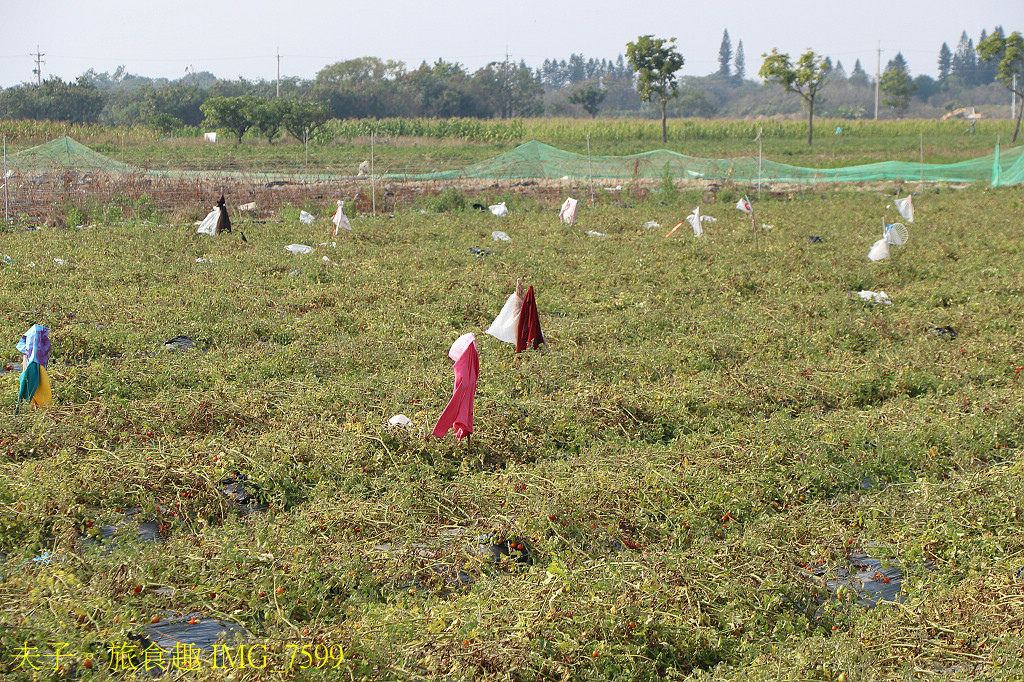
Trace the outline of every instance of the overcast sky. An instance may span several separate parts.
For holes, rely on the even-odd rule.
[[[808,48],[842,62],[849,73],[858,57],[867,72],[874,73],[879,42],[883,67],[899,51],[905,56],[912,75],[936,75],[937,56],[943,41],[954,51],[964,29],[976,43],[982,30],[1001,25],[1007,33],[1024,30],[1024,0],[866,0],[809,2],[805,0],[734,0],[730,2],[562,0],[502,2],[459,0],[270,1],[168,0],[53,0],[36,3],[2,0],[0,16],[0,88],[34,80],[36,48],[43,53],[42,77],[58,76],[68,81],[90,68],[112,72],[121,64],[132,74],[179,79],[189,69],[211,72],[219,78],[275,79],[279,49],[281,75],[310,79],[325,65],[366,55],[403,61],[409,69],[440,58],[461,63],[471,71],[506,56],[538,68],[546,58],[567,59],[572,52],[599,59],[623,55],[626,43],[645,33],[676,40],[685,60],[682,75],[705,75],[716,70],[723,30],[728,29],[734,48],[743,41],[748,78],[756,76],[764,53],[775,47],[794,56]]]

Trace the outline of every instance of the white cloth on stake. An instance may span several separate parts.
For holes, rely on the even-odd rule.
[[[485,332],[501,341],[513,344],[517,344],[517,334],[519,318],[523,303],[523,299],[514,292],[509,297],[498,315],[492,324]]]
[[[344,202],[338,199],[337,204],[338,208],[332,218],[332,222],[335,224],[335,228],[333,232],[333,236],[337,236],[339,229],[344,229],[351,232],[352,228],[348,219],[344,212]]]

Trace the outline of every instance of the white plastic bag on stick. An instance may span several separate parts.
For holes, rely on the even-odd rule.
[[[577,214],[577,201],[573,198],[569,197],[564,202],[559,213],[559,218],[561,222],[570,226],[574,224]]]
[[[872,261],[877,261],[889,258],[890,256],[888,239],[884,236],[883,238],[875,242],[869,251],[868,258]]]
[[[912,196],[907,196],[906,198],[894,200],[895,206],[902,217],[910,223],[914,223],[914,207],[912,201]]]
[[[510,295],[499,314],[485,333],[507,343],[516,344],[518,324],[523,301],[521,297],[514,293]]]
[[[216,228],[220,214],[220,210],[219,207],[215,207],[204,219],[200,224],[197,230],[197,234],[206,234],[212,236],[216,234]]]

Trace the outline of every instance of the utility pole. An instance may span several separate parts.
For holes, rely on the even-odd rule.
[[[877,52],[876,70],[875,99],[874,120],[878,120],[879,102],[879,92],[880,70],[880,59],[881,53],[880,42],[879,40]]]
[[[46,54],[40,52],[38,43],[37,45],[37,53],[30,53],[29,56],[35,57],[36,67],[33,71],[37,78],[37,85],[41,85],[41,66],[46,62],[40,58]]]
[[[277,74],[276,97],[280,99],[280,64],[281,56],[279,52],[279,46],[277,49]]]
[[[503,88],[506,100],[506,109],[503,113],[503,118],[511,118],[512,114],[512,107],[511,102],[512,98],[510,90],[509,75],[509,49],[507,44],[506,46],[503,76]]]

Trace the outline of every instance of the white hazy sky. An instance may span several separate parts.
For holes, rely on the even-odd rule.
[[[681,74],[701,76],[715,71],[723,30],[728,29],[734,47],[743,41],[748,78],[756,76],[764,53],[775,47],[794,56],[808,48],[842,62],[848,73],[858,58],[868,73],[875,72],[876,48],[882,44],[882,64],[901,51],[913,75],[936,75],[937,56],[943,41],[954,51],[963,30],[977,43],[981,30],[1001,25],[1006,32],[1024,31],[1024,0],[821,0],[735,0],[731,2],[563,0],[499,2],[484,0],[377,0],[318,2],[307,0],[175,0],[53,0],[36,3],[0,0],[0,88],[34,80],[34,51],[44,52],[43,78],[55,75],[69,81],[91,67],[102,73],[123,64],[130,73],[152,77],[181,78],[189,67],[224,78],[275,79],[279,49],[282,75],[312,78],[324,65],[365,55],[402,61],[410,68],[441,58],[460,63],[472,71],[491,61],[503,60],[507,48],[512,59],[538,68],[546,58],[566,59],[573,52],[588,58],[614,58],[625,51],[625,44],[643,34],[676,39],[686,62]]]

